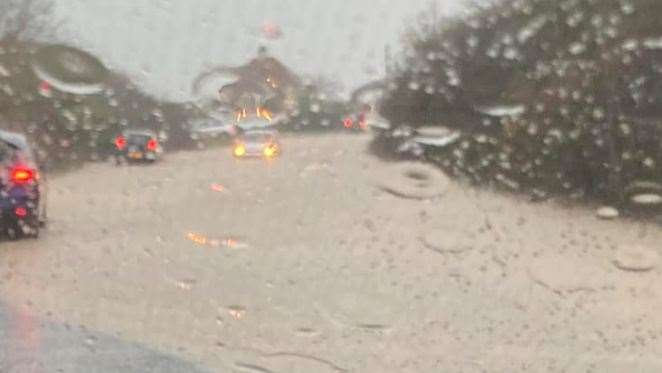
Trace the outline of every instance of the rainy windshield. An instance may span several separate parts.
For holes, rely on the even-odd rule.
[[[12,148],[6,143],[1,141],[0,142],[0,163],[3,163],[7,161],[11,156],[13,152]]]
[[[0,373],[157,372],[319,373],[368,372],[661,372],[662,235],[662,1],[658,0],[132,0],[0,0],[0,270]]]

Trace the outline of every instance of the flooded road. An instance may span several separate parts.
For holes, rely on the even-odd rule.
[[[50,180],[50,225],[39,240],[0,243],[0,299],[13,307],[24,307],[45,321],[77,325],[186,360],[216,372],[392,372],[483,371],[662,371],[662,329],[659,254],[662,232],[658,226],[624,220],[600,221],[588,207],[566,207],[556,203],[533,204],[521,199],[467,187],[420,167],[384,163],[366,154],[368,136],[332,136],[283,138],[283,157],[272,162],[233,159],[228,148],[171,154],[154,166],[117,167],[99,163]]]

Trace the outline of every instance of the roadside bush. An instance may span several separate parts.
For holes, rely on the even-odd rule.
[[[380,105],[381,114],[394,125],[408,124],[414,127],[441,124],[462,131],[462,139],[446,148],[426,148],[426,157],[451,173],[467,176],[477,183],[499,184],[513,190],[525,190],[544,197],[551,194],[582,195],[621,201],[625,187],[638,180],[660,181],[662,137],[662,28],[655,14],[662,12],[662,3],[654,0],[501,0],[475,9],[467,15],[440,25],[429,24],[406,34],[407,52],[390,79],[390,87]]]
[[[352,116],[352,107],[347,103],[337,99],[330,99],[325,95],[320,93],[316,87],[309,86],[301,90],[298,95],[296,104],[294,108],[285,112],[285,116],[278,128],[283,132],[310,132],[347,131],[348,129],[344,127],[344,121],[349,118],[354,122],[358,122]],[[358,123],[352,123],[353,128],[358,130]]]

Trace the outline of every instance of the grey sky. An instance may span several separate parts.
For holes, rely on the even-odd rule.
[[[67,20],[65,31],[70,42],[98,54],[108,66],[128,72],[144,88],[156,96],[185,101],[191,97],[190,84],[197,74],[209,66],[219,64],[241,64],[254,55],[259,45],[265,43],[260,29],[267,22],[279,24],[284,34],[280,40],[266,43],[272,53],[300,74],[321,75],[338,80],[348,89],[383,75],[384,47],[389,44],[396,48],[403,29],[423,10],[430,8],[430,0],[122,0],[57,0],[59,15]],[[453,12],[460,0],[438,0],[440,12]]]

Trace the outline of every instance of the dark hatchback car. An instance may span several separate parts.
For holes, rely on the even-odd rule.
[[[134,130],[126,130],[116,137],[115,141],[116,155],[116,160],[118,164],[123,160],[134,162],[144,161],[149,162],[154,162],[161,158],[163,152],[163,148],[159,142],[156,132],[149,130],[136,129]]]
[[[0,211],[2,228],[10,238],[33,237],[38,237],[40,226],[44,224],[46,217],[44,184],[40,176],[34,156],[24,136],[19,134],[4,131],[0,131]]]

